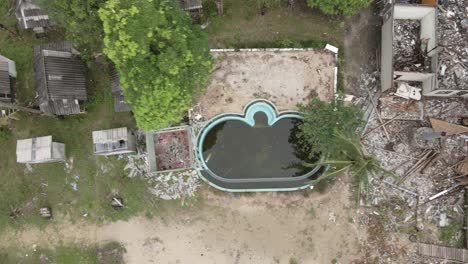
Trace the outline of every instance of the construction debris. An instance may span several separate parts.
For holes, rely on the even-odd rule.
[[[438,89],[449,90],[468,90],[468,37],[467,33],[468,27],[468,20],[467,15],[468,5],[468,1],[464,0],[439,0],[438,21],[439,45],[441,48],[439,54],[439,63]]]
[[[148,166],[147,155],[145,154],[140,154],[136,155],[128,155],[127,157],[128,161],[125,167],[124,166],[124,171],[129,170],[128,178],[129,177],[131,178],[136,177],[144,177],[148,175],[149,168]]]
[[[389,96],[384,96],[380,98],[380,111],[382,119],[412,120],[422,120],[423,116],[423,103],[420,101],[408,100],[397,96],[387,95]]]
[[[118,210],[123,209],[124,205],[123,203],[123,199],[119,197],[113,197],[111,200],[111,205],[113,209]]]
[[[432,118],[430,118],[430,122],[434,132],[445,132],[447,136],[448,135],[455,135],[468,132],[468,127],[463,126],[449,123],[438,119]]]
[[[43,207],[41,208],[40,208],[39,212],[40,216],[47,219],[51,219],[52,217],[52,211],[50,207]]]
[[[421,22],[419,20],[409,19],[394,19],[394,32],[393,45],[395,57],[394,68],[396,71],[415,72],[430,72],[430,57],[427,56],[427,45],[428,39],[420,39]]]
[[[200,184],[196,170],[186,170],[182,171],[163,173],[159,173],[151,178],[152,186],[148,189],[151,193],[164,200],[185,199],[186,197],[190,197],[194,196],[196,191]]]

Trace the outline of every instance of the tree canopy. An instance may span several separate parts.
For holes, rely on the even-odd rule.
[[[119,73],[121,86],[127,102],[131,107],[139,127],[148,130],[165,127],[182,119],[183,113],[191,104],[194,93],[204,87],[209,80],[212,64],[209,52],[207,37],[199,27],[192,25],[191,20],[187,14],[177,6],[176,1],[164,0],[148,0],[132,1],[108,0],[104,6],[99,11],[99,15],[102,21],[105,35],[104,40],[104,52],[114,63]]]
[[[361,9],[368,6],[372,2],[369,0],[307,0],[308,7],[316,8],[320,9],[323,13],[330,15],[341,15],[350,16],[355,14]]]
[[[80,52],[87,56],[91,55],[94,52],[101,52],[102,48],[103,35],[102,24],[99,18],[98,13],[99,8],[107,1],[105,0],[40,0],[41,7],[50,15],[54,22],[64,29],[66,34],[66,38],[72,41],[75,46],[79,48]]]
[[[303,138],[311,146],[315,154],[323,154],[335,156],[341,149],[341,140],[334,136],[337,132],[344,135],[354,137],[357,129],[362,123],[362,113],[357,107],[351,106],[346,106],[341,98],[339,97],[329,102],[325,102],[315,97],[308,105],[300,107],[304,115],[304,122],[300,127]]]

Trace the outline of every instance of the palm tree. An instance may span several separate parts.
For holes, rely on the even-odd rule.
[[[327,158],[311,164],[306,164],[306,166],[314,167],[318,165],[327,166],[328,169],[320,176],[311,182],[312,186],[324,180],[332,178],[343,173],[348,174],[351,178],[352,182],[357,186],[356,199],[357,206],[361,198],[361,194],[367,195],[369,191],[369,180],[370,174],[381,172],[387,174],[391,174],[391,173],[382,168],[375,157],[366,155],[362,150],[359,138],[356,136],[347,136],[341,132],[335,131],[333,135],[334,138],[332,146],[326,156]]]

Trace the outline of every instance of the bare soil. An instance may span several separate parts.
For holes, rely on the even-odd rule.
[[[323,50],[311,50],[309,51],[283,51],[277,52],[269,51],[213,52],[214,61],[213,74],[211,84],[198,99],[203,117],[209,118],[224,112],[231,112],[240,113],[248,102],[258,98],[271,100],[280,110],[297,110],[297,105],[307,103],[312,97],[318,97],[322,100],[330,100],[333,95],[335,57],[333,53]]]
[[[132,264],[159,263],[290,263],[291,258],[301,263],[330,263],[335,258],[341,263],[356,263],[362,259],[361,245],[365,235],[353,221],[356,217],[356,210],[351,207],[348,186],[343,182],[339,181],[325,194],[309,191],[289,193],[263,193],[235,195],[228,193],[222,193],[207,187],[203,192],[205,204],[196,209],[186,209],[152,218],[138,217],[101,226],[80,223],[58,222],[42,230],[35,228],[23,230],[18,233],[8,232],[0,236],[0,243],[7,243],[12,240],[17,241],[23,246],[32,249],[34,244],[52,246],[62,242],[95,243],[103,243],[110,240],[121,242],[126,248],[126,262]]]

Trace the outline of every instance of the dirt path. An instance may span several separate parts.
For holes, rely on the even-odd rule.
[[[15,234],[11,233],[3,235],[0,239],[4,243],[13,239],[20,242],[27,248],[35,244],[55,244],[61,241],[86,242],[90,243],[95,242],[102,243],[108,240],[114,240],[123,243],[127,250],[126,259],[129,264],[159,263],[288,263],[292,257],[300,263],[330,263],[335,258],[341,263],[349,263],[360,258],[360,244],[361,238],[356,224],[351,223],[355,213],[354,209],[350,208],[347,187],[344,183],[338,183],[324,195],[313,193],[308,197],[301,193],[265,193],[235,196],[231,194],[221,193],[216,194],[210,190],[204,190],[205,204],[201,210],[183,210],[176,213],[149,219],[142,217],[133,218],[129,221],[121,221],[102,226],[74,224],[50,226],[43,230],[34,228]]]

